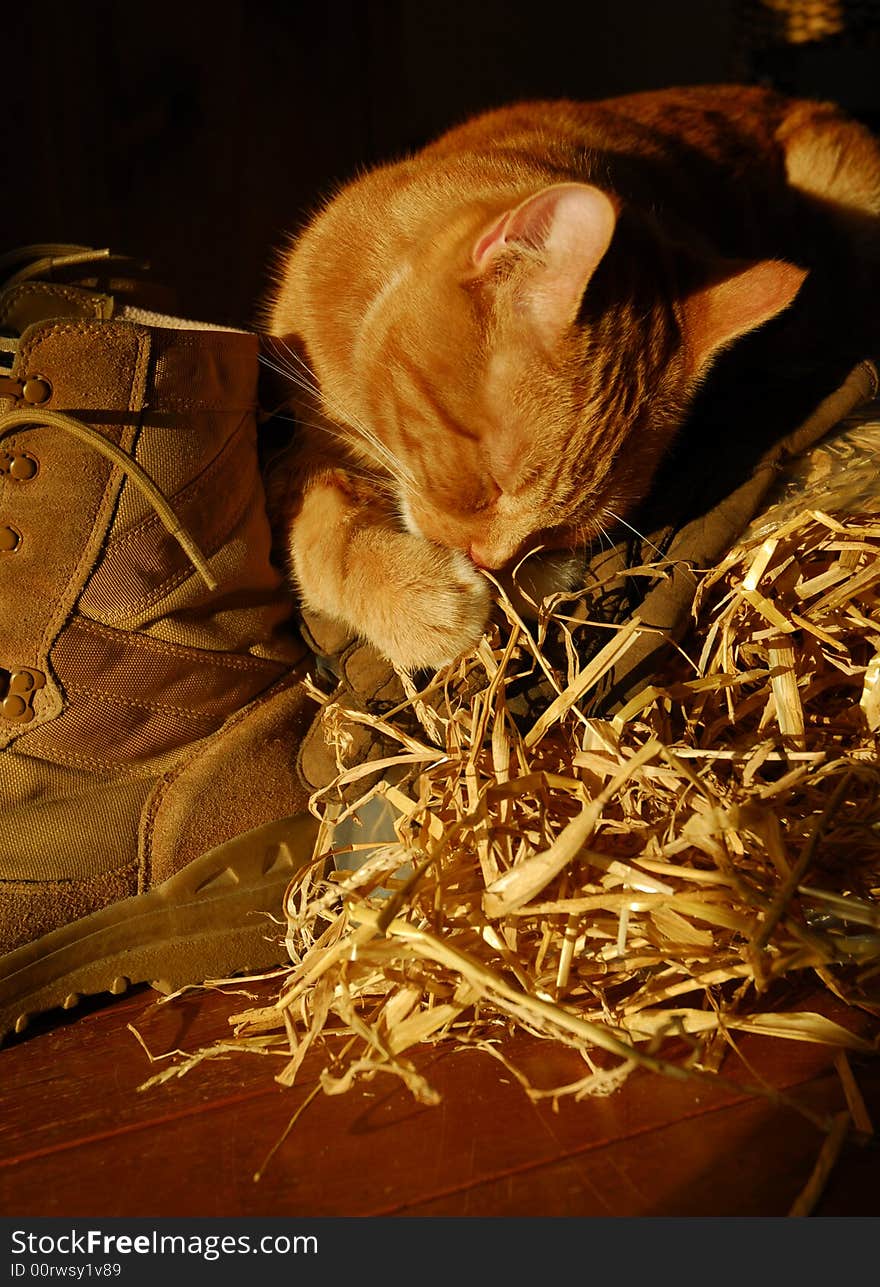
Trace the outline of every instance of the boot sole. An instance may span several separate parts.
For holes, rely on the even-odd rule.
[[[132,984],[147,982],[165,993],[190,984],[284,964],[289,959],[284,944],[284,896],[291,879],[312,855],[318,822],[306,814],[272,822],[211,849],[155,888],[107,907],[18,948],[0,959],[0,1043],[9,1032],[23,1032],[32,1016],[59,1007],[70,1010],[82,997],[107,992],[120,995]]]

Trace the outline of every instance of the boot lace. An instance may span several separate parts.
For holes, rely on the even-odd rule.
[[[193,566],[211,591],[217,588],[217,583],[208,566],[207,560],[159,487],[144,469],[123,449],[89,425],[72,416],[57,411],[19,409],[0,414],[0,441],[23,426],[46,425],[67,432],[90,445],[118,466],[147,499],[166,528],[183,549]],[[27,724],[35,717],[34,698],[45,683],[45,675],[39,670],[23,666],[10,669],[0,665],[0,718],[15,724]],[[14,539],[18,534],[12,529],[5,529]]]
[[[34,279],[42,280],[51,279],[55,269],[101,262],[107,265],[116,263],[129,265],[133,262],[130,257],[111,253],[110,248],[94,248],[78,245],[54,243],[40,243],[21,247],[0,255],[0,275],[14,269],[8,277],[3,277],[3,290],[21,282]]]
[[[151,505],[164,526],[181,547],[209,590],[217,589],[217,582],[210,570],[206,558],[162,491],[140,464],[123,449],[91,426],[70,415],[53,410],[15,409],[0,415],[0,441],[21,427],[50,426],[71,434],[91,446],[120,467]]]

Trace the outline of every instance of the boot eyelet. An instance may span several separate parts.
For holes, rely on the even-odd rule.
[[[35,478],[39,470],[39,463],[36,457],[28,453],[21,453],[12,457],[8,466],[8,472],[11,478],[19,482],[27,482]]]
[[[23,400],[31,405],[41,405],[49,401],[53,392],[52,384],[47,378],[38,375],[28,377],[25,382],[22,391]]]
[[[0,555],[14,554],[20,548],[23,539],[21,533],[15,528],[8,525],[0,526]]]
[[[42,672],[29,669],[14,671],[0,669],[0,717],[15,723],[28,723],[34,719],[36,713],[33,704],[34,695],[45,685],[45,677]]]

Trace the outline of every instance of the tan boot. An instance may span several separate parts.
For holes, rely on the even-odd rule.
[[[283,893],[294,871],[310,858],[316,824],[306,813],[307,793],[294,770],[298,746],[315,712],[300,683],[308,653],[290,623],[291,603],[273,564],[256,448],[257,340],[251,334],[190,326],[139,312],[109,293],[71,283],[65,258],[46,282],[47,264],[17,274],[0,297],[0,1033],[25,1027],[30,1013],[75,1002],[80,994],[122,990],[132,981],[159,981],[167,988],[283,961],[281,918]]]

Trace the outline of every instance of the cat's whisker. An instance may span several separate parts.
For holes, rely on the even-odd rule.
[[[372,449],[391,474],[403,485],[415,488],[416,484],[415,476],[411,472],[387,446],[379,439],[377,435],[357,418],[349,416],[340,417],[347,420],[352,426],[355,431]],[[332,410],[332,405],[328,404]]]
[[[276,411],[269,413],[270,420],[277,420],[297,424],[303,423],[298,417],[284,414],[278,411]]]
[[[274,371],[285,380],[299,389],[311,399],[317,403],[320,399],[318,393],[294,371],[289,370],[284,366],[272,362],[264,358],[260,358],[263,365]]]
[[[351,416],[339,415],[339,419],[348,424],[362,443],[363,447],[374,460],[396,479],[399,484],[414,487],[416,483],[414,476],[384,444],[368,429]],[[261,354],[260,361],[266,366],[318,401],[324,402],[330,411],[335,410],[331,401],[320,394],[318,389],[293,369],[279,364]],[[293,422],[325,432],[342,442],[350,444],[350,436],[332,428],[330,423],[321,424],[298,417],[286,417]]]
[[[283,365],[268,358],[264,355],[260,355],[259,362],[265,367],[271,370],[300,389],[311,397],[317,397],[316,391],[309,386],[295,371],[291,371]]]
[[[644,534],[626,520],[609,509],[605,508],[604,513],[615,522],[626,528],[648,547],[654,551],[664,560],[666,559],[666,554]]]
[[[625,527],[630,531],[650,548],[655,551],[663,562],[667,563],[671,562],[667,553],[662,550],[641,532],[625,520],[606,507],[604,511],[611,519]],[[691,576],[696,584],[697,578],[691,569],[685,565],[681,565],[687,573]]]
[[[417,485],[414,476],[392,451],[385,446],[374,434],[363,426],[358,425],[356,428],[367,444],[372,447],[389,472],[395,477],[400,484],[413,488]]]
[[[268,336],[267,340],[273,343],[276,349],[280,346],[284,351],[283,355],[276,352],[272,359],[263,354],[260,355],[260,361],[265,365],[292,383],[318,403],[322,402],[322,394],[314,375],[291,347],[278,337]],[[297,365],[293,365],[286,358],[284,354],[295,361]]]
[[[614,543],[609,533],[605,527],[601,522],[597,522],[598,534],[601,543],[607,545],[609,552],[613,552],[614,548]],[[586,536],[586,527],[585,529],[585,538]]]
[[[389,478],[373,469],[360,466],[350,459],[345,459],[344,472],[362,479],[370,484],[373,490],[386,495],[390,500],[396,500],[398,494]],[[335,429],[327,422],[322,423],[306,420],[299,416],[285,414],[277,412],[272,414],[272,419],[282,421],[306,428],[310,428],[327,435],[350,449],[351,444],[347,436]],[[287,452],[287,448],[282,448],[277,454],[277,460],[281,460]]]
[[[303,374],[301,378],[307,381],[311,390],[328,408],[337,417],[349,425],[372,446],[391,474],[401,483],[405,483],[412,487],[416,487],[416,479],[403,463],[360,418],[351,414],[350,409],[344,408],[337,402],[328,398],[319,388],[313,373],[300,355],[286,342],[276,337],[277,341]],[[301,382],[299,387],[307,387]],[[292,371],[291,378],[295,378]]]
[[[275,353],[275,360],[283,364],[291,373],[298,369],[300,377],[307,380],[312,384],[315,394],[319,392],[317,379],[311,370],[294,348],[281,337],[269,335],[265,340],[272,346]]]
[[[370,461],[371,468],[359,465],[349,457],[353,445],[348,437],[328,424],[310,421],[297,416],[276,414],[271,418],[288,422],[300,427],[312,429],[327,436],[343,445],[348,451],[344,465],[340,465],[346,473],[353,474],[369,482],[373,488],[393,498],[397,498],[397,492],[386,472],[376,472],[375,465],[382,462]]]
[[[270,358],[266,354],[262,353],[258,357],[259,364],[264,366],[286,377],[290,374],[288,371],[276,361]]]
[[[415,487],[416,483],[413,475],[385,445],[373,433],[350,416],[339,414],[330,399],[322,398],[329,411],[336,413],[336,418],[344,423],[349,432],[331,429],[329,422],[323,425],[317,425],[311,421],[313,427],[323,430],[340,441],[352,447],[356,446],[394,477],[401,486]],[[302,420],[303,424],[310,423]]]
[[[372,456],[375,462],[394,478],[400,487],[412,488],[416,485],[413,476],[400,463],[394,455],[385,448],[381,441],[364,432],[355,430],[357,441],[353,444],[349,437],[342,434],[337,435],[339,439],[347,443],[350,448],[356,447],[368,456]]]
[[[315,392],[319,392],[318,382],[314,373],[296,349],[281,337],[273,337],[274,342],[300,370],[304,378],[312,382]]]

